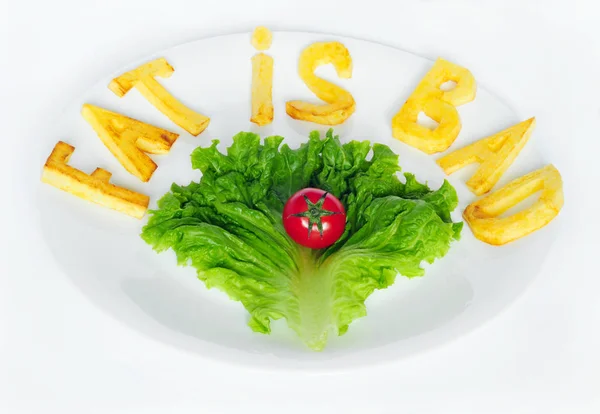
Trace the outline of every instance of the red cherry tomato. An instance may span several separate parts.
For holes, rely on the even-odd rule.
[[[314,188],[305,188],[292,195],[285,205],[283,212],[283,222],[285,230],[294,241],[304,246],[314,249],[326,248],[336,242],[344,233],[346,222],[346,213],[343,205],[336,197],[322,190]]]

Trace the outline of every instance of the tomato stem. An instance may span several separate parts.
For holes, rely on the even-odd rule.
[[[307,206],[307,210],[301,213],[292,214],[291,216],[298,217],[305,217],[309,219],[307,237],[307,239],[310,239],[311,233],[315,224],[316,224],[321,238],[323,238],[323,227],[322,218],[328,216],[340,214],[340,212],[335,212],[324,209],[323,206],[325,200],[329,192],[325,192],[319,199],[316,203],[311,202],[307,195],[303,196]]]

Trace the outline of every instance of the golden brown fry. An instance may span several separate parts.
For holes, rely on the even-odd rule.
[[[145,182],[149,181],[157,166],[154,162],[146,153],[157,154],[167,154],[179,135],[168,131],[102,108],[85,103],[82,108],[82,115],[93,128],[105,145],[125,168],[129,172]]]
[[[468,70],[443,59],[439,58],[431,69],[424,77],[415,90],[392,120],[392,128],[394,137],[426,153],[431,154],[444,151],[450,147],[457,137],[461,129],[460,117],[455,107],[470,102],[475,98],[476,86],[474,78]],[[418,116],[421,111],[440,124],[433,130],[418,124]],[[446,91],[440,90],[441,85],[449,80],[457,83],[453,89]]]
[[[486,138],[482,139],[463,148],[453,152],[437,160],[438,165],[442,168],[447,175],[451,174],[467,165],[477,162],[481,165],[476,172],[467,182],[467,186],[477,195],[482,195],[491,190],[518,155],[527,142],[535,126],[535,118],[531,118]]]
[[[139,219],[143,217],[149,204],[149,197],[109,183],[111,173],[98,167],[90,176],[72,167],[67,164],[75,148],[59,140],[43,167],[42,181],[81,198],[124,213]]]
[[[272,41],[272,34],[270,30],[263,26],[259,26],[254,29],[251,41],[252,45],[258,50],[263,51],[269,49],[271,45]]]
[[[174,71],[173,67],[163,58],[160,58],[145,64],[112,80],[109,85],[109,89],[114,92],[117,96],[122,97],[134,86],[147,100],[175,123],[196,137],[209,125],[210,118],[196,112],[185,106],[168,92],[155,78],[156,76],[163,77],[170,77]]]
[[[560,211],[564,202],[561,175],[553,165],[549,165],[515,180],[498,190],[473,203],[466,208],[463,215],[477,239],[493,245],[502,245],[523,237],[547,225]],[[525,199],[538,191],[542,191],[540,197],[534,205],[511,216],[502,218],[498,216]]]
[[[322,65],[332,63],[336,69],[339,78],[350,78],[352,74],[352,58],[344,45],[338,42],[318,42],[309,46],[302,52],[299,62],[299,75],[314,94],[320,99],[328,103],[324,105],[317,105],[299,101],[287,101],[286,106],[286,111],[289,116],[295,119],[304,120],[326,125],[336,125],[345,121],[355,110],[355,101],[351,94],[342,88],[318,77],[314,73],[315,69]]]
[[[252,57],[252,115],[250,121],[258,125],[263,126],[269,124],[273,121],[274,111],[272,100],[273,64],[273,58],[260,52]]]

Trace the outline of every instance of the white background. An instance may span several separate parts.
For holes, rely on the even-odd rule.
[[[330,1],[322,0],[288,1],[78,0],[0,1],[0,146],[4,151],[1,164],[0,229],[0,413],[166,413],[272,413],[320,412],[339,413],[600,413],[600,268],[597,261],[600,244],[598,172],[599,143],[600,5],[594,1],[458,0]],[[24,184],[11,174],[15,160],[43,137],[44,130],[69,102],[103,75],[155,51],[186,41],[218,34],[251,30],[258,23],[275,29],[329,32],[383,42],[431,58],[441,55],[468,67],[481,83],[504,100],[522,117],[537,116],[536,139],[543,139],[546,157],[559,168],[565,181],[566,205],[560,217],[563,229],[541,274],[516,303],[482,328],[443,347],[381,367],[328,375],[254,371],[208,361],[144,338],[96,309],[54,267],[49,257],[33,257],[27,252],[30,241],[19,231],[17,187]]]

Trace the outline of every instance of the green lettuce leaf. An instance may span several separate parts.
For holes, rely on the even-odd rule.
[[[318,132],[311,133],[308,141],[296,149],[289,148],[280,136],[266,137],[262,143],[258,135],[245,132],[237,134],[226,154],[219,153],[216,140],[208,148],[197,148],[192,154],[192,166],[202,172],[201,181],[184,186],[174,185],[158,203],[142,233],[142,238],[158,252],[173,249],[180,265],[193,266],[206,286],[224,291],[234,300],[241,302],[250,315],[249,325],[255,332],[270,333],[270,321],[283,318],[308,346],[315,350],[322,350],[330,334],[344,334],[353,320],[366,315],[365,299],[375,290],[390,287],[398,273],[406,277],[423,276],[422,262],[430,263],[446,254],[452,241],[458,239],[463,224],[451,222],[450,213],[458,204],[457,194],[447,181],[436,191],[416,181],[414,175],[406,173],[404,184],[398,177],[398,156],[385,145],[354,141],[342,144],[330,130],[322,140]],[[284,231],[281,217],[284,204],[291,195],[304,187],[317,187],[330,192],[341,200],[347,210],[347,224],[343,236],[330,248],[312,251],[293,242]]]

